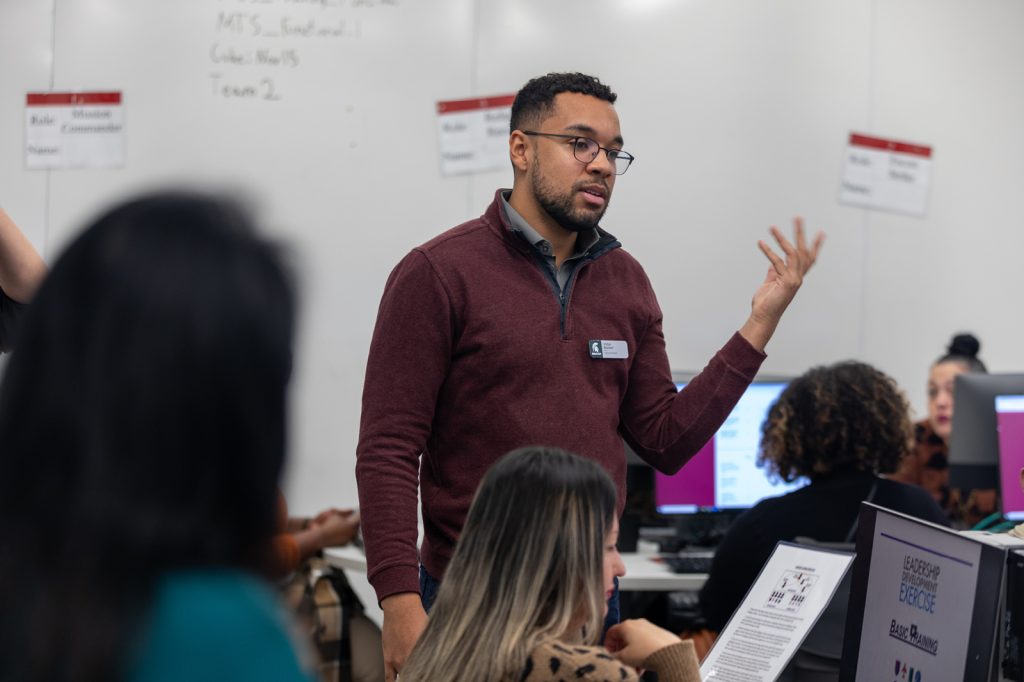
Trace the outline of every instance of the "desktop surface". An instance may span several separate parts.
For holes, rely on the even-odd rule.
[[[668,566],[672,572],[682,574],[706,574],[710,572],[711,566],[714,556],[714,550],[688,551],[685,550],[675,554],[668,554],[661,557],[662,562]]]
[[[658,554],[625,552],[621,554],[626,570],[626,575],[619,580],[620,591],[631,591],[669,592],[674,591],[699,590],[707,579],[706,574],[696,573],[674,573]],[[345,570],[347,577],[366,608],[371,619],[379,623],[382,619],[382,612],[377,604],[375,595],[366,578],[366,556],[359,548],[347,546],[338,548],[329,548],[324,550],[324,556],[329,564]]]

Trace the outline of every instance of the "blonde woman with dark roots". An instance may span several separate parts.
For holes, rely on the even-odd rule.
[[[662,682],[700,681],[698,662],[692,644],[643,620],[626,621],[610,628],[604,641],[608,648],[596,646],[613,580],[625,572],[615,546],[618,531],[615,485],[597,464],[558,449],[533,447],[512,451],[490,469],[478,489],[425,630],[401,672],[401,682],[487,680],[638,680],[637,668],[656,670]]]

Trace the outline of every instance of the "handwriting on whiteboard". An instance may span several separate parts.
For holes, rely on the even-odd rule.
[[[275,102],[284,100],[296,73],[309,64],[328,66],[324,50],[318,46],[338,41],[353,42],[363,38],[367,19],[370,15],[400,7],[400,0],[219,0],[211,17],[211,41],[206,57],[213,67],[206,75],[211,96],[224,99]]]

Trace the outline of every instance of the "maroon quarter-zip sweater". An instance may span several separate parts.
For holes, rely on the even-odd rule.
[[[369,578],[380,600],[399,592],[419,592],[418,563],[436,578],[442,578],[478,483],[490,465],[508,451],[526,445],[558,446],[601,463],[617,484],[620,508],[625,498],[624,438],[643,459],[662,472],[674,473],[711,438],[756,373],[764,357],[736,333],[681,393],[676,392],[665,350],[661,312],[644,270],[612,236],[602,231],[561,292],[534,247],[508,228],[499,193],[484,215],[452,229],[410,252],[391,273],[382,297],[367,364],[356,468]],[[629,357],[596,358],[591,355],[592,341],[611,341]],[[424,539],[417,556],[417,483],[421,489]]]

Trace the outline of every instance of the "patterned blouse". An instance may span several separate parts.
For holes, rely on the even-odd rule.
[[[584,646],[550,642],[539,645],[531,655],[520,679],[524,682],[588,681],[635,682],[639,679],[637,670],[621,663],[602,647]],[[652,653],[643,663],[643,669],[657,671],[659,682],[701,682],[699,667],[692,641],[681,641]]]
[[[996,490],[972,490],[964,502],[962,491],[949,488],[949,475],[948,444],[933,430],[927,419],[915,424],[915,440],[914,451],[903,460],[899,469],[888,478],[906,483],[918,485],[928,491],[946,512],[955,527],[971,527],[998,509]]]

